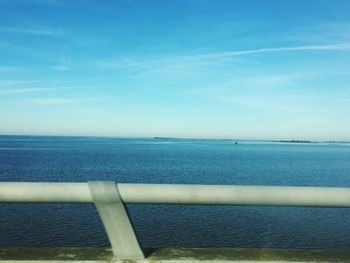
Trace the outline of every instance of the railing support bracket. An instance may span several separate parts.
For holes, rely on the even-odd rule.
[[[115,182],[101,181],[92,181],[88,182],[89,188],[92,198],[100,216],[106,231],[113,250],[114,257],[118,259],[143,259],[144,257],[143,253],[140,247],[125,207],[119,193],[118,186]]]

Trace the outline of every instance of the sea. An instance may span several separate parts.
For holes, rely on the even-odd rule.
[[[86,182],[92,180],[107,180],[122,183],[208,184],[245,185],[350,187],[350,143],[289,143],[262,141],[207,140],[201,139],[127,138],[28,136],[0,136],[0,182]],[[181,247],[221,247],[346,249],[350,249],[350,209],[342,208],[265,207],[249,206],[160,205],[126,205],[142,248]],[[0,203],[0,247],[109,247],[108,240],[97,212],[93,204],[16,204]]]

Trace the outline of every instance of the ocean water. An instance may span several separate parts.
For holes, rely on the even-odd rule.
[[[298,144],[241,141],[237,146],[233,141],[217,140],[171,140],[70,137],[0,136],[0,175],[1,181],[85,182],[89,180],[110,180],[118,182],[147,183],[224,184],[305,186],[331,186],[350,187],[350,144],[322,143]],[[249,207],[239,206],[127,205],[141,245],[145,248],[172,247],[257,247],[350,249],[350,209],[336,208]],[[110,246],[102,225],[93,205],[83,204],[2,204],[0,206],[0,247],[24,246],[97,247]]]

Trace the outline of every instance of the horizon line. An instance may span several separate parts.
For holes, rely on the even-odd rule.
[[[163,136],[130,136],[122,135],[118,136],[108,135],[67,135],[33,134],[0,134],[0,137],[5,136],[11,136],[16,137],[14,136],[33,137],[60,137],[95,138],[104,138],[127,139],[153,139],[158,140],[156,139],[179,140],[221,140],[244,141],[251,141],[274,142],[296,142],[319,143],[329,142],[336,143],[350,143],[350,139],[340,140],[334,140],[330,139],[322,140],[298,139],[294,138],[295,139],[287,139],[283,138],[277,139],[269,138],[271,139],[249,139],[235,138],[221,137],[223,138],[217,137],[185,137]]]

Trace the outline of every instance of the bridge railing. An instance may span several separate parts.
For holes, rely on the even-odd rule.
[[[94,181],[86,183],[43,183],[21,182],[6,182],[0,183],[0,202],[13,203],[94,203],[98,211],[110,241],[114,256],[119,259],[140,259],[145,258],[129,219],[124,204],[181,204],[204,205],[233,205],[256,206],[290,206],[313,207],[350,207],[350,188],[322,187],[298,187],[276,186],[251,186],[229,185],[191,185],[169,184],[118,184],[106,181]]]

